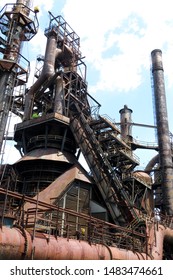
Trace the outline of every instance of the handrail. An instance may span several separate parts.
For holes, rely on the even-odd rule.
[[[154,142],[149,142],[145,141],[137,140],[133,138],[132,142],[136,144],[142,145],[148,147],[158,148],[158,143]]]
[[[135,228],[126,228],[126,229],[110,224],[87,215],[84,217],[82,213],[77,213],[77,212],[69,214],[66,209],[59,208],[59,210],[48,209],[30,208],[26,214],[26,219],[25,226],[26,230],[31,229],[36,231],[40,231],[65,237],[69,238],[73,238],[85,240],[89,242],[109,244],[115,244],[120,246],[118,247],[123,247],[124,239],[125,237],[129,239],[128,241],[129,245],[133,246],[133,249],[137,250],[139,249],[135,244],[141,244],[141,247],[145,239],[145,234],[135,231]],[[71,218],[73,217],[77,217],[77,219]],[[116,233],[114,232],[116,227]],[[44,214],[47,213],[47,215]]]

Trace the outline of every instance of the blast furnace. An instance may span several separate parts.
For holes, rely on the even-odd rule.
[[[132,111],[126,104],[120,111],[120,127],[108,117],[99,114],[100,104],[88,93],[86,77],[86,66],[80,50],[80,38],[62,16],[55,16],[49,11],[50,20],[49,25],[45,30],[47,40],[45,55],[37,57],[37,66],[35,72],[35,81],[31,87],[27,89],[27,82],[29,71],[29,62],[22,55],[22,42],[30,40],[38,31],[37,8],[32,10],[31,1],[17,0],[15,4],[7,4],[0,12],[0,145],[2,155],[6,141],[8,137],[8,118],[10,114],[19,116],[21,121],[14,126],[14,138],[16,148],[20,151],[21,158],[13,164],[1,164],[0,209],[0,259],[62,259],[100,259],[138,259],[146,260],[155,259],[173,259],[173,175],[171,134],[168,127],[162,59],[162,54],[160,50],[155,50],[151,53],[158,138],[158,144],[152,147],[139,142],[134,139],[131,131],[132,121],[131,117]],[[144,170],[138,170],[139,159],[133,151],[138,148],[155,149],[159,154],[150,161]],[[80,153],[82,153],[91,171],[87,172],[79,162]]]

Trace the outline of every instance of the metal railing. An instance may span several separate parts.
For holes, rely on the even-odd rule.
[[[20,207],[12,210],[14,211],[10,213],[13,214],[14,226],[17,225],[21,226],[31,233],[32,238],[34,239],[36,232],[40,232],[57,237],[60,236],[65,238],[69,238],[81,240],[84,240],[90,243],[96,243],[127,248],[132,248],[139,251],[145,241],[145,233],[138,232],[137,229],[133,228],[122,227],[99,219],[87,214],[81,213],[68,209],[64,209],[58,206],[42,202],[37,199],[34,199],[6,189],[0,188],[0,196],[4,196],[4,206],[1,208],[3,212],[0,217],[0,222],[3,227],[3,222],[8,219],[9,200],[13,200],[18,201]],[[31,207],[24,211],[24,205],[31,203]]]
[[[109,245],[116,246],[123,248],[138,250],[142,251],[143,242],[145,242],[145,235],[141,233],[135,232],[135,229],[131,228],[123,228],[106,222],[84,214],[70,211],[67,209],[58,208],[55,210],[51,209],[31,208],[27,210],[25,222],[25,228],[28,230],[32,230],[32,235],[34,239],[35,232],[43,232],[49,235],[53,235],[57,237],[64,237],[68,239],[73,239],[84,240],[90,243],[94,243],[105,244]]]

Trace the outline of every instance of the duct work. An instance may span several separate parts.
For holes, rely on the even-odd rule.
[[[21,158],[13,164],[1,165],[0,212],[0,259],[75,260],[83,259],[90,260],[150,260],[173,259],[173,226],[172,159],[166,108],[161,50],[152,51],[153,72],[158,138],[158,144],[156,148],[159,154],[148,163],[145,171],[135,170],[139,163],[139,158],[132,152],[138,148],[154,148],[148,145],[137,143],[132,134],[132,110],[126,105],[119,111],[121,116],[120,129],[113,120],[99,114],[100,105],[88,92],[86,78],[86,67],[80,51],[80,38],[61,16],[56,17],[49,12],[50,22],[45,34],[47,39],[45,55],[37,58],[35,74],[35,81],[29,89],[25,88],[26,80],[21,80],[21,74],[26,76],[26,72],[19,64],[21,57],[18,53],[21,49],[22,41],[31,39],[37,31],[35,20],[30,18],[34,12],[34,19],[38,10],[31,11],[30,1],[17,1],[15,5],[6,6],[2,9],[0,17],[0,40],[3,57],[0,61],[0,70],[2,75],[0,79],[1,101],[5,109],[0,112],[2,132],[0,136],[2,145],[4,137],[6,123],[9,111],[21,117],[21,122],[15,125],[14,139],[16,148],[20,151]],[[79,162],[79,156],[82,152],[90,170],[89,174]],[[16,39],[18,29],[17,50],[12,49],[8,38],[13,38],[13,44]],[[9,93],[9,86],[8,81],[12,78],[9,95],[13,101],[13,106],[3,94],[3,92]],[[20,88],[20,95],[14,96],[13,92],[16,87]],[[14,27],[10,31],[10,35],[6,32],[10,25]],[[23,27],[20,20],[16,22],[16,16],[25,23]],[[154,176],[150,175],[155,172]]]
[[[34,97],[34,94],[42,87],[43,83],[44,83],[49,80],[53,77],[55,76],[56,69],[55,68],[56,61],[62,62],[62,61],[66,59],[68,67],[69,65],[70,67],[71,63],[72,51],[65,44],[63,51],[61,48],[57,48],[57,33],[52,31],[55,31],[51,29],[49,33],[48,31],[46,35],[48,37],[46,50],[45,55],[44,64],[42,72],[38,79],[30,89],[27,94],[26,97],[25,103],[24,120],[30,119],[31,117],[33,106],[32,102]],[[54,110],[56,112],[60,112],[62,115],[62,101],[60,98],[60,93],[62,90],[61,78],[60,75],[57,79],[55,106],[56,106]],[[61,109],[56,109],[57,106],[61,107]]]

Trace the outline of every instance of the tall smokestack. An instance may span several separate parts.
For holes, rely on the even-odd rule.
[[[132,120],[131,115],[133,111],[130,109],[129,109],[127,105],[124,105],[124,108],[119,111],[120,115],[121,131],[121,135],[125,140],[128,136],[132,136],[132,125],[131,127]]]
[[[171,146],[169,133],[168,120],[167,112],[166,99],[164,79],[164,73],[162,61],[162,54],[161,50],[157,49],[151,52],[152,64],[152,69],[154,89],[155,108],[156,116],[157,132],[159,149],[160,165],[162,177],[163,202],[163,209],[164,213],[169,215],[173,215],[173,167],[171,151]]]

